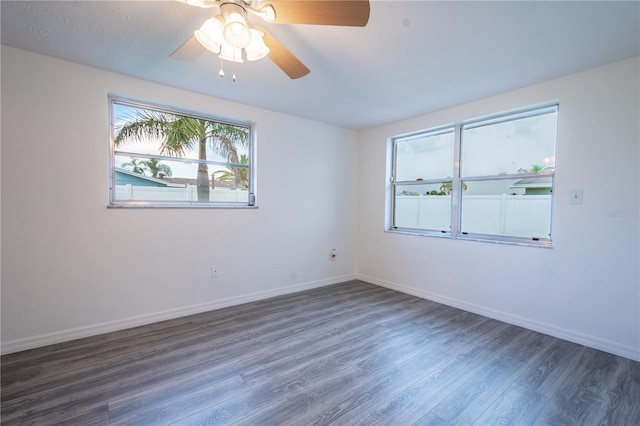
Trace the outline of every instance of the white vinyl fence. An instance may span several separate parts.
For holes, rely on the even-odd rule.
[[[461,227],[463,232],[526,237],[537,237],[548,238],[550,231],[551,209],[551,195],[467,195],[463,196]],[[401,195],[396,198],[396,227],[437,230],[449,230],[451,202],[450,197],[433,195]]]
[[[116,200],[120,201],[129,200],[158,201],[197,201],[197,185],[188,185],[185,187],[164,187],[136,186],[129,184],[125,185],[116,185]],[[210,201],[233,202],[248,202],[248,191],[239,189],[217,188],[210,190]]]

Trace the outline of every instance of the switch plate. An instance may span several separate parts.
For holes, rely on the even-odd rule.
[[[570,192],[570,197],[569,204],[582,204],[583,202],[583,190],[581,189],[571,189]]]

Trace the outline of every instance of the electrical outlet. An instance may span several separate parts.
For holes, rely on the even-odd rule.
[[[218,266],[212,266],[211,269],[211,278],[216,278],[220,277],[220,267]]]

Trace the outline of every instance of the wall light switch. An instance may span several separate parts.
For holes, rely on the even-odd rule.
[[[570,197],[569,204],[582,204],[583,202],[583,190],[581,189],[571,189],[570,192]]]

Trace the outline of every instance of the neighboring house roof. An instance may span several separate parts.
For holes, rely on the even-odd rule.
[[[543,176],[541,177],[534,177],[521,179],[513,183],[509,188],[552,188],[552,176]],[[541,172],[546,172],[555,170],[553,166],[547,166],[542,169]]]
[[[548,176],[544,176],[546,177],[527,178],[519,180],[515,182],[509,188],[552,188],[552,177]]]
[[[186,186],[183,184],[177,184],[165,181],[165,180],[152,177],[133,172],[122,168],[117,167],[115,168],[116,176],[116,184],[132,184],[134,183],[141,186],[172,187],[182,188]]]

